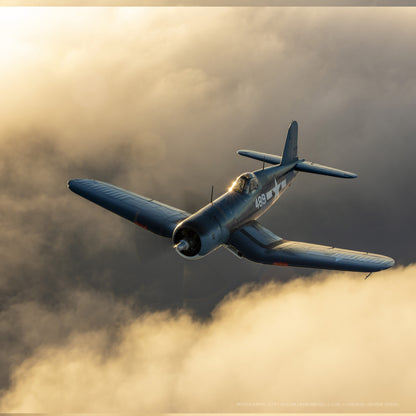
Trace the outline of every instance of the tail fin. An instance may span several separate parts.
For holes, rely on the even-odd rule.
[[[298,160],[297,152],[298,150],[297,146],[298,132],[298,123],[293,120],[289,128],[286,141],[281,164],[283,165],[287,165],[294,162]]]
[[[355,178],[358,176],[354,173],[345,171],[310,162],[303,159],[298,160],[297,149],[298,125],[296,121],[292,121],[288,131],[287,137],[284,150],[283,157],[276,155],[247,150],[239,150],[238,154],[274,165],[289,165],[296,162],[293,170],[300,171],[343,178]]]

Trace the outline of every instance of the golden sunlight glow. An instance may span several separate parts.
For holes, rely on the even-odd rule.
[[[28,43],[24,39],[31,31],[34,23],[33,16],[33,9],[25,8],[5,8],[1,10],[0,17],[0,48],[1,52],[0,57],[0,71],[3,73],[12,67],[24,57],[31,54],[31,49]]]
[[[21,27],[19,26],[27,26],[32,20],[33,14],[35,9],[29,8],[11,7],[1,9],[0,18],[0,32],[3,34],[5,30],[13,29],[17,34]],[[40,9],[36,9],[39,11]]]
[[[46,123],[50,129],[61,128],[65,119],[75,117],[71,110],[78,114],[78,127],[84,131],[86,127],[79,119],[80,108],[87,106],[93,108],[103,107],[108,101],[108,88],[114,78],[112,63],[122,56],[126,63],[123,67],[129,69],[131,48],[127,45],[143,42],[143,34],[148,34],[147,26],[155,12],[149,8],[85,8],[5,7],[0,9],[0,89],[2,96],[0,103],[0,111],[2,115],[1,131]],[[100,114],[105,109],[100,108]]]
[[[78,45],[81,49],[85,44],[85,31],[91,31],[100,27],[100,30],[107,25],[114,29],[122,28],[129,24],[141,25],[153,11],[149,8],[106,8],[98,11],[88,8],[71,8],[61,7],[57,8],[39,7],[3,7],[0,13],[0,71],[1,75],[30,61],[36,61],[53,51],[56,43],[61,38],[65,40],[72,38],[77,39],[81,34],[83,38]]]
[[[228,189],[228,192],[231,192],[236,184],[237,180],[236,179]]]

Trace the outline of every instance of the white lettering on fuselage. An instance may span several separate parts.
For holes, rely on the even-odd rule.
[[[277,198],[279,195],[280,191],[286,187],[286,179],[284,179],[281,183],[277,183],[276,178],[275,180],[275,186],[265,194],[261,194],[256,198],[255,202],[255,206],[258,210],[259,209],[266,205],[269,200]]]
[[[263,193],[256,198],[255,203],[255,207],[258,209],[262,207],[267,203],[265,194]]]

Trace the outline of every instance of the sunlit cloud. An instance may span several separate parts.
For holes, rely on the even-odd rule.
[[[49,412],[156,411],[172,412],[207,411],[215,412],[252,411],[270,411],[299,410],[318,410],[357,411],[376,411],[381,410],[408,411],[414,408],[415,363],[411,359],[416,343],[413,327],[416,317],[414,302],[416,266],[382,272],[366,281],[353,274],[322,274],[313,281],[298,280],[284,285],[269,284],[263,287],[244,289],[225,300],[214,312],[212,321],[202,324],[183,312],[175,315],[166,312],[146,314],[137,318],[123,327],[119,342],[107,349],[109,334],[103,329],[73,336],[67,344],[56,347],[42,347],[16,370],[13,376],[13,386],[2,400],[2,412]]]

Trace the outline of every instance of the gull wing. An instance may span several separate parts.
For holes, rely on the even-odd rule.
[[[186,212],[154,200],[144,197],[110,184],[99,181],[88,179],[73,179],[68,182],[68,188],[75,193],[128,220],[152,232],[165,237],[171,237],[177,224],[186,218],[191,215]]]
[[[382,270],[390,267],[394,264],[394,260],[389,257],[375,254],[342,249],[326,246],[286,240],[277,236],[256,221],[250,221],[250,222],[234,231],[231,235],[227,244],[228,248],[240,257],[244,257],[252,261],[260,263],[284,266],[291,266],[338,270],[368,272],[372,272]]]

